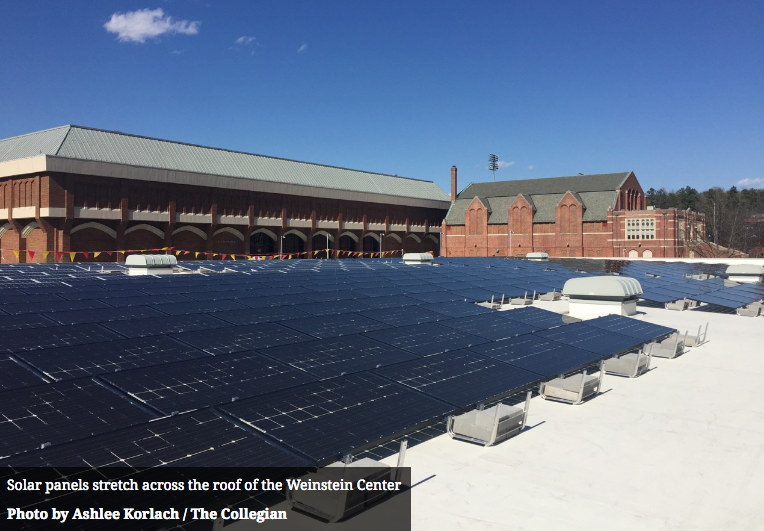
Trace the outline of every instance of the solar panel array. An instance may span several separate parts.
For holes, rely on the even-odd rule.
[[[0,265],[0,429],[0,464],[91,465],[95,464],[213,466],[291,466],[326,462],[439,420],[452,413],[532,387],[547,378],[578,369],[669,334],[674,330],[615,315],[578,324],[565,316],[531,307],[496,313],[473,302],[561,289],[566,280],[584,274],[553,264],[490,259],[442,260],[442,267],[412,267],[386,261],[295,261],[197,262],[184,264],[198,274],[132,278],[78,265]],[[737,289],[738,296],[755,290]]]

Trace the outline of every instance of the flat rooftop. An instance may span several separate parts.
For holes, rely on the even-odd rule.
[[[640,307],[638,319],[693,332],[710,321],[708,336],[710,341],[673,359],[653,358],[650,371],[637,379],[604,376],[602,393],[577,407],[544,400],[536,395],[531,401],[527,430],[516,437],[490,448],[457,441],[442,435],[408,449],[405,465],[412,467],[412,530],[470,529],[475,530],[589,530],[595,528],[626,530],[761,530],[764,519],[764,373],[764,329],[761,318],[647,308]],[[552,311],[565,312],[567,301],[533,304]],[[395,455],[385,461],[395,465]]]

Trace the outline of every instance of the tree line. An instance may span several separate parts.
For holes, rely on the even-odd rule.
[[[740,250],[754,257],[764,257],[764,189],[745,189],[739,190],[734,186],[726,190],[717,186],[701,192],[689,186],[675,190],[657,189],[651,188],[646,192],[647,204],[652,205],[657,209],[674,208],[684,210],[689,209],[705,214],[706,220],[706,240],[727,248]]]

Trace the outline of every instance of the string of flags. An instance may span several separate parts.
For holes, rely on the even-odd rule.
[[[167,254],[173,254],[180,257],[199,259],[200,255],[204,259],[260,260],[285,259],[294,259],[311,255],[315,256],[324,255],[333,258],[371,258],[392,257],[403,252],[400,249],[380,252],[336,250],[328,249],[289,253],[249,254],[236,254],[181,250],[171,247],[149,249],[108,251],[41,251],[12,249],[0,250],[0,252],[11,251],[18,260],[23,252],[31,262],[40,254],[45,262],[50,255],[54,255],[57,262],[62,262],[67,258],[73,263],[78,256],[83,257],[87,260],[91,258],[96,259],[103,254],[113,257],[118,261],[127,254],[163,252]]]

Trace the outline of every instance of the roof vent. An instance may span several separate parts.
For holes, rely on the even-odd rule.
[[[175,266],[177,266],[177,260],[175,256],[171,255],[131,255],[126,258],[125,264],[128,268],[128,274],[132,276],[135,275],[151,275],[172,274]]]
[[[526,254],[526,259],[529,260],[540,261],[544,261],[549,259],[549,257],[548,253],[542,252],[533,252]]]
[[[419,265],[423,264],[428,265],[432,265],[433,255],[428,253],[405,253],[403,257],[404,264],[411,265]]]
[[[755,264],[742,263],[729,265],[726,270],[726,276],[728,280],[743,283],[750,283],[761,282],[764,278],[764,266]]]
[[[643,292],[641,285],[636,279],[629,277],[597,276],[570,278],[563,287],[562,293],[569,297],[569,315],[581,319],[588,319],[612,314],[629,316],[636,314],[636,304],[639,297]]]

